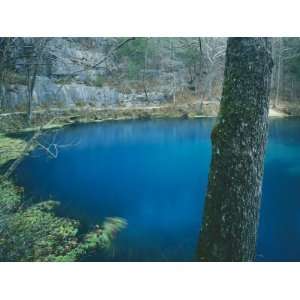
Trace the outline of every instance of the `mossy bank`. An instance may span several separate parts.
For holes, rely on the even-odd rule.
[[[58,216],[56,213],[60,203],[51,198],[37,203],[25,197],[23,189],[15,185],[13,180],[8,180],[0,176],[0,261],[76,261],[80,260],[93,252],[102,251],[109,248],[117,232],[118,232],[126,226],[126,221],[120,218],[107,218],[102,225],[95,225],[88,231],[83,231],[79,221],[65,217]],[[7,166],[20,156],[26,146],[25,140],[8,136],[4,134],[0,134],[0,167],[2,175]]]
[[[62,109],[40,110],[33,112],[32,119],[30,126],[28,124],[26,114],[21,112],[17,113],[12,113],[0,114],[0,132],[8,132],[27,131],[34,130],[41,126],[47,124],[50,120],[55,119],[50,126],[43,127],[46,129],[65,126],[76,123],[98,122],[123,120],[130,119],[145,119],[168,118],[192,118],[206,116],[216,116],[218,112],[218,102],[201,102],[182,105],[147,106],[143,107],[113,108],[105,108],[97,109],[89,107],[83,107],[79,109]]]

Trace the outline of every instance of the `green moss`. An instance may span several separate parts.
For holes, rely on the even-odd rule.
[[[98,226],[92,231],[86,234],[83,239],[81,243],[80,243],[74,248],[70,251],[64,255],[54,257],[54,256],[49,257],[51,261],[73,261],[77,260],[86,254],[94,251],[98,249],[103,249],[108,250],[111,246],[111,244],[117,233],[127,225],[127,223],[124,219],[118,218],[106,218],[105,222],[101,228]]]
[[[0,117],[0,128],[6,132],[30,132],[38,130],[42,126],[54,117],[57,119],[48,126],[44,126],[42,130],[53,129],[57,129],[75,123],[82,123],[133,119],[146,119],[169,118],[192,118],[201,116],[215,116],[218,110],[218,106],[214,106],[206,105],[204,110],[199,111],[196,104],[184,105],[168,105],[168,104],[157,107],[134,108],[134,107],[129,108],[109,109],[101,109],[89,106],[83,101],[78,101],[78,106],[71,109],[55,111],[56,112],[43,111],[35,112],[33,115],[32,126],[27,128],[26,115],[24,114],[11,115],[7,117]]]
[[[11,213],[17,210],[17,209],[20,205],[22,200],[21,193],[22,193],[22,189],[17,189],[11,182],[2,180],[2,182],[0,184],[0,214]],[[0,180],[1,181],[1,177]]]
[[[9,137],[3,134],[0,134],[0,166],[8,162],[8,161],[16,159],[22,152],[26,146],[26,142],[23,140]]]
[[[22,188],[18,188],[10,181],[0,178],[0,261],[74,261],[79,260],[85,255],[91,252],[109,248],[116,233],[126,226],[126,221],[119,218],[114,218],[106,219],[102,227],[98,225],[88,233],[84,234],[80,234],[80,225],[79,221],[67,218],[57,216],[56,209],[59,205],[57,201],[50,200],[31,205],[25,200]],[[11,160],[18,158],[26,146],[26,142],[21,139],[13,138],[0,133],[0,166]]]
[[[80,225],[79,221],[67,218],[58,217],[55,212],[60,203],[51,200],[28,206],[23,197],[23,190],[16,188],[10,181],[2,181],[0,184],[0,229],[1,233],[0,242],[0,261],[74,261],[78,260],[83,256],[91,252],[109,248],[116,233],[125,227],[126,223],[123,219],[115,218],[107,219],[101,227],[97,226],[91,231],[86,234],[79,234]]]
[[[54,129],[59,129],[70,123],[66,120],[64,122],[60,123],[52,123],[43,127],[42,130],[43,131]],[[34,132],[40,129],[40,126],[36,126],[34,127],[27,127],[23,129],[18,131],[20,133],[24,132],[22,133]]]

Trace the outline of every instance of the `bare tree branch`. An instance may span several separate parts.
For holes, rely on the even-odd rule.
[[[49,122],[42,126],[36,131],[31,139],[27,142],[25,147],[21,154],[20,155],[11,165],[8,169],[3,176],[4,179],[8,179],[19,165],[27,154],[31,151],[32,147],[37,140],[40,135],[42,134],[42,130],[46,127],[52,124],[56,118],[56,117],[52,119]]]
[[[90,66],[88,66],[79,70],[73,71],[75,72],[70,73],[65,81],[65,83],[62,83],[60,87],[57,90],[55,94],[55,99],[61,90],[68,80],[72,79],[73,76],[85,71],[96,69],[100,65],[103,63],[112,55],[118,50],[130,41],[135,40],[135,37],[131,37],[122,42],[115,47],[111,49],[105,57],[95,64]]]

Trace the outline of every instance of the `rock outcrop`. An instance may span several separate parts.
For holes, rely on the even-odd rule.
[[[159,72],[156,70],[147,70],[148,73],[155,73],[158,77],[160,81],[156,84],[152,84],[145,92],[145,87],[134,87],[129,84],[126,85],[126,79],[114,79],[113,82],[107,82],[110,72],[116,72],[117,67],[113,59],[107,59],[105,63],[93,68],[93,66],[103,60],[107,55],[107,49],[112,47],[113,38],[53,38],[48,41],[45,51],[47,60],[39,69],[33,93],[33,105],[41,107],[56,105],[60,107],[68,107],[88,105],[95,107],[108,107],[119,105],[123,106],[142,105],[157,104],[165,102],[172,97],[173,90],[169,81],[170,75],[168,72]],[[25,105],[27,98],[27,89],[23,82],[16,82],[10,84],[6,92],[6,100],[9,107],[14,107],[18,105]],[[16,69],[19,74],[26,74],[21,64],[16,64]],[[20,52],[20,48],[15,50]]]

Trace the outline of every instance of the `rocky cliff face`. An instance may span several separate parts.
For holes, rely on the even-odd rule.
[[[83,106],[99,107],[132,106],[150,106],[173,102],[176,97],[176,104],[200,101],[219,102],[221,97],[225,58],[226,38],[194,38],[137,38],[116,51],[110,52],[126,39],[118,38],[49,38],[43,53],[43,58],[40,62],[34,87],[32,106],[37,107],[60,107],[65,108]],[[28,89],[26,78],[26,52],[28,47],[26,40],[36,41],[40,39],[28,38],[0,38],[0,105],[3,112],[19,110],[25,111]],[[280,108],[279,102],[287,102],[289,106],[299,107],[300,87],[299,38],[287,38],[283,40],[290,52],[284,56],[281,69],[278,65],[280,54],[275,44],[273,54],[274,65],[271,88],[271,103]],[[6,44],[10,40],[14,40],[9,47],[13,58],[4,69],[3,56],[7,54]],[[108,54],[112,54],[103,63],[99,64]],[[31,63],[36,63],[38,57],[34,56]]]
[[[53,38],[48,41],[47,46],[44,51],[47,52],[47,61],[40,66],[36,80],[33,93],[33,101],[35,106],[49,106],[57,105],[63,107],[81,106],[88,105],[97,107],[121,105],[123,106],[142,105],[157,104],[165,102],[171,98],[172,90],[168,72],[160,72],[159,77],[160,83],[153,85],[146,92],[141,86],[137,88],[132,85],[123,78],[112,78],[111,73],[117,73],[117,67],[113,57],[107,60],[96,68],[90,68],[107,56],[108,50],[112,48],[113,38]],[[22,81],[10,84],[6,92],[7,103],[12,107],[19,105],[25,104],[27,100],[27,87]],[[21,67],[17,67],[17,72],[21,74],[26,72]],[[154,72],[157,70],[147,70],[147,72]],[[126,65],[122,68],[126,71]],[[106,79],[110,77],[110,82]]]

